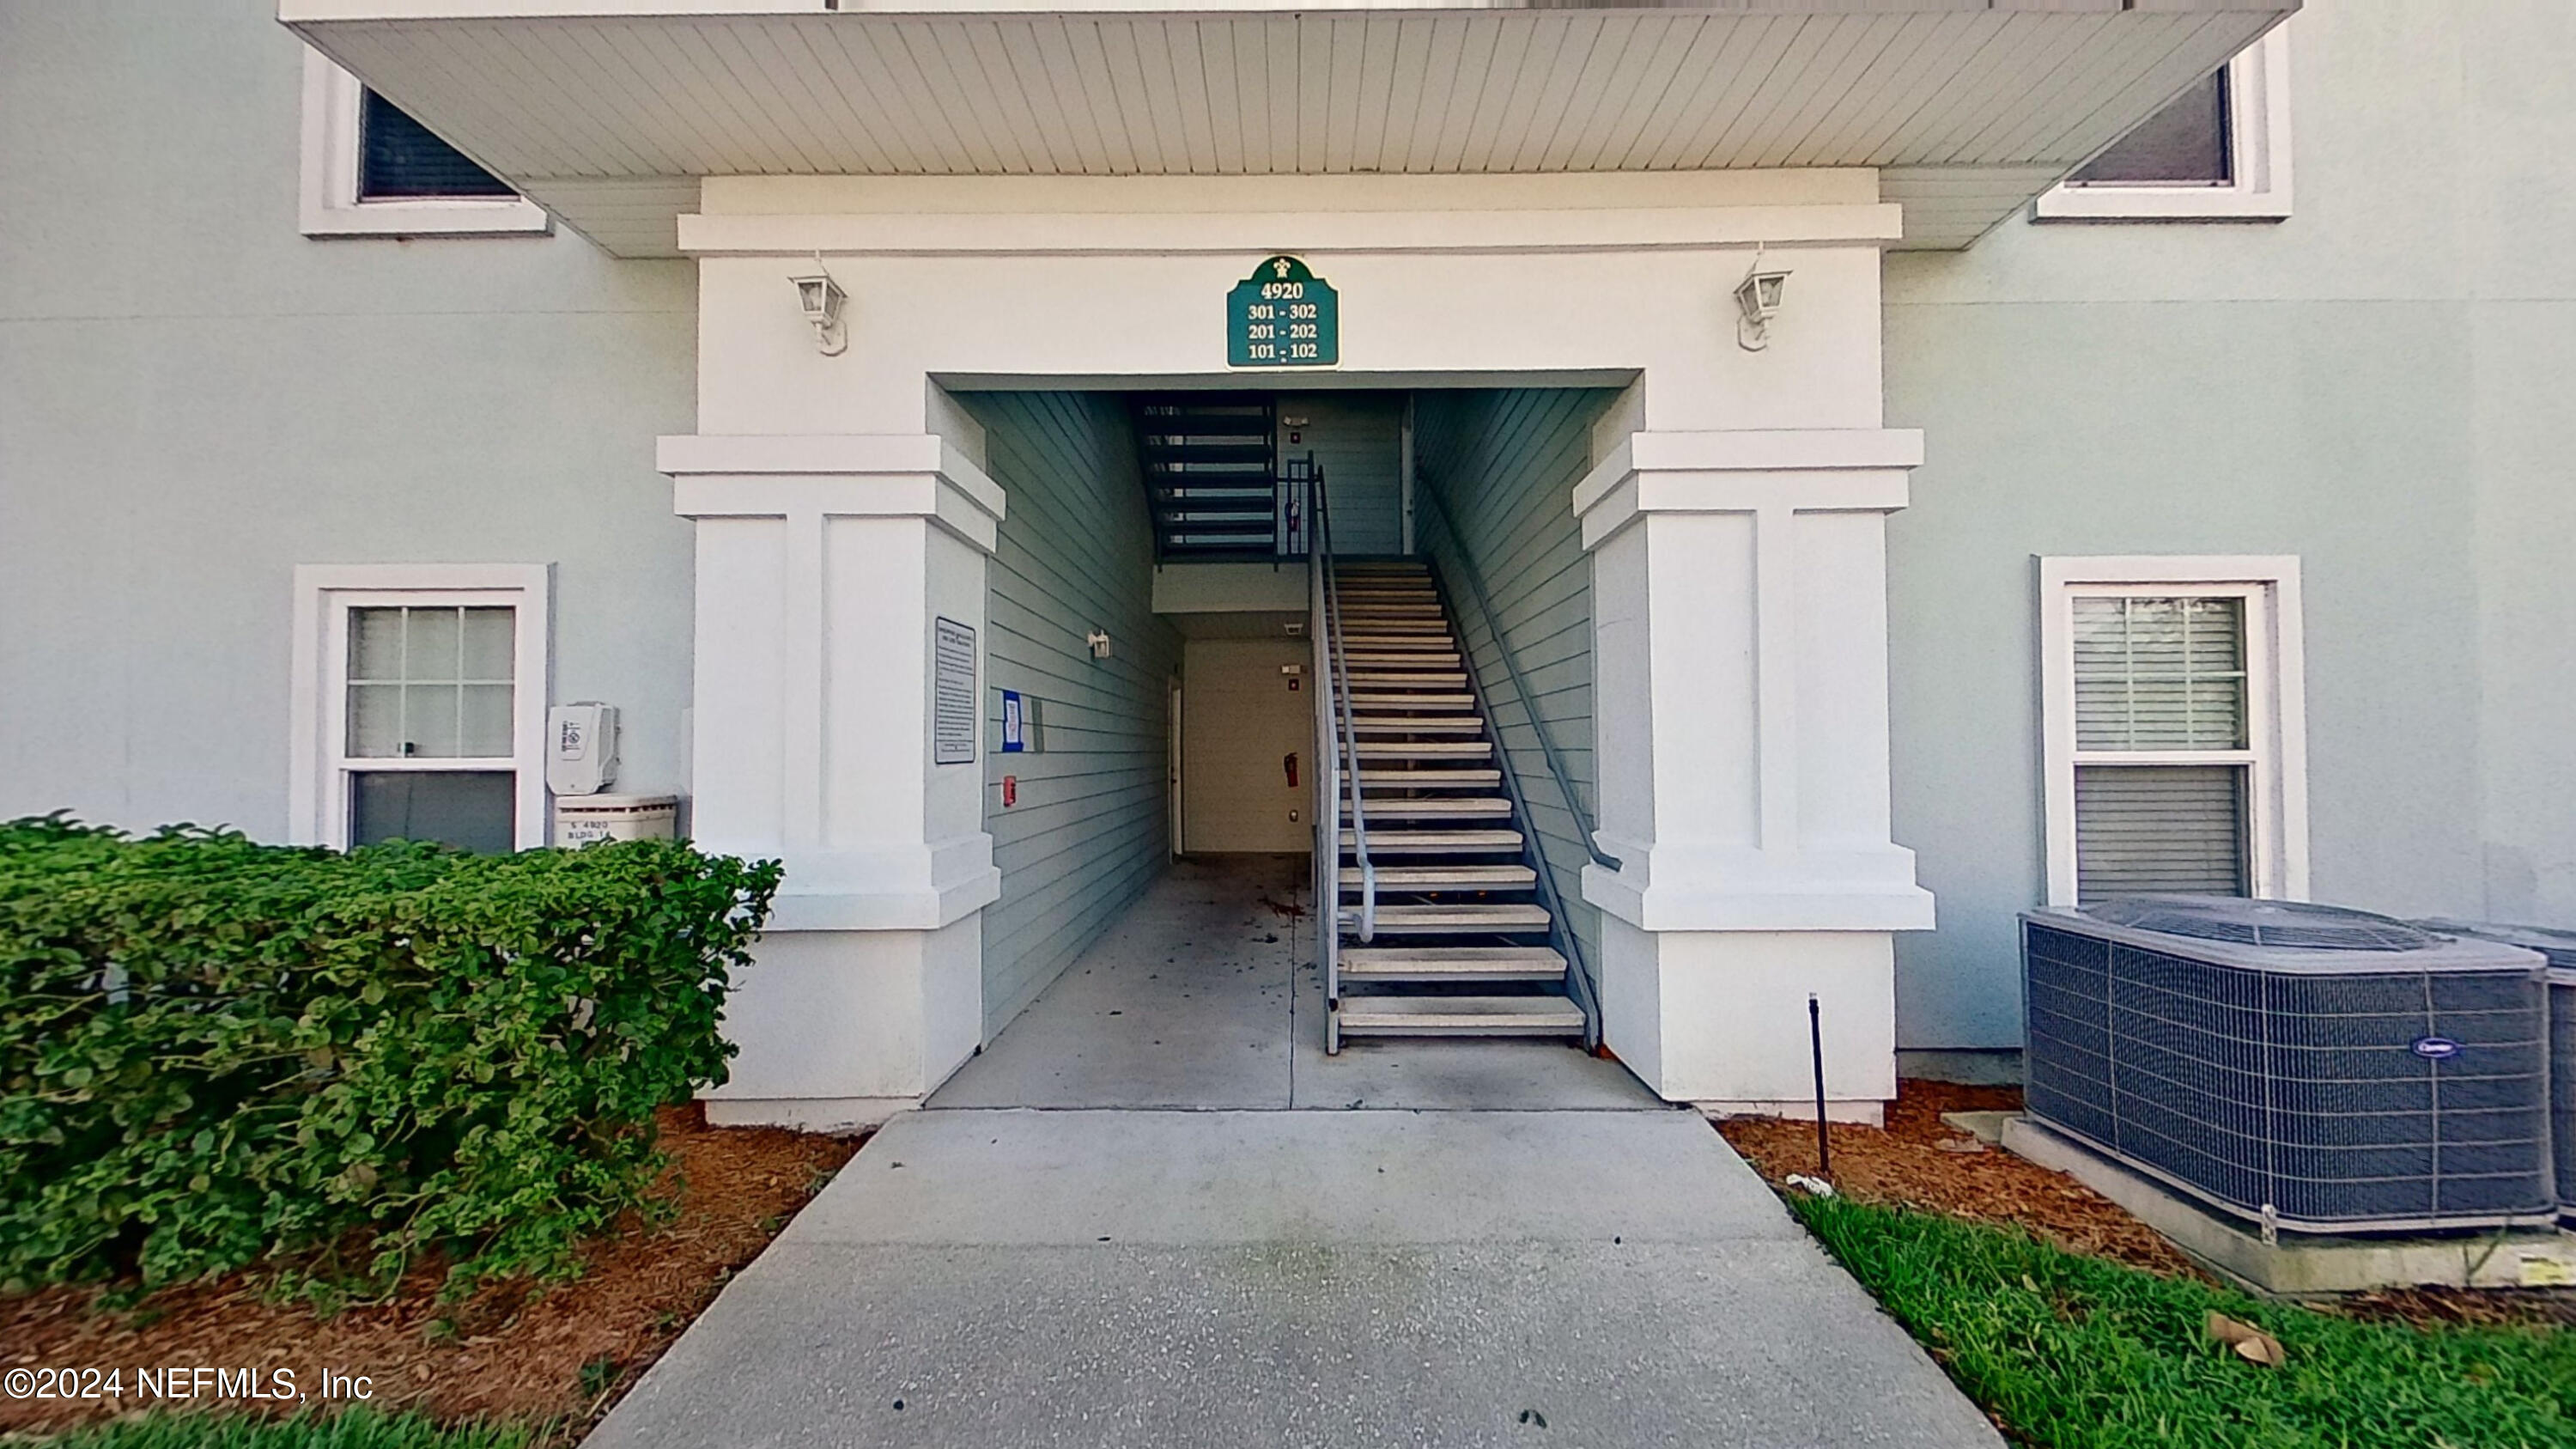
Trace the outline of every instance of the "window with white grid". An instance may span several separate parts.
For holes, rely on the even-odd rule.
[[[502,852],[543,843],[542,726],[544,702],[545,572],[542,566],[361,565],[299,569],[297,663],[299,776],[298,837],[345,848],[391,839],[430,841],[478,851]]]
[[[2096,560],[2044,560],[2050,898],[2056,904],[2088,903],[2120,895],[2163,892],[2277,896],[2304,894],[2305,827],[2295,637],[2296,561],[2204,559]]]

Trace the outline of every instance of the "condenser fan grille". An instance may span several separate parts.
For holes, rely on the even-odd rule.
[[[2358,911],[2170,896],[2126,898],[2079,910],[2039,909],[2022,915],[2027,1109],[2031,1118],[2230,1215],[2308,1232],[2476,1229],[2546,1221],[2557,1211],[2550,1098],[2550,1014],[2539,957],[2515,946],[2452,937]]]
[[[2290,950],[2398,952],[2420,950],[2438,944],[2438,937],[2395,919],[2351,909],[2292,902],[2197,896],[2139,896],[2114,899],[2083,908],[2083,914],[2106,924],[2176,936]]]

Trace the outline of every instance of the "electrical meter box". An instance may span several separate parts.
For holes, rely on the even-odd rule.
[[[593,701],[557,705],[549,711],[546,777],[549,789],[559,797],[597,794],[615,782],[617,760],[617,708]]]

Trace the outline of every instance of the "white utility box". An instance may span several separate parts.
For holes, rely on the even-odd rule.
[[[549,789],[558,796],[582,796],[596,794],[614,783],[617,768],[618,724],[616,707],[594,701],[558,705],[549,710],[546,776]]]

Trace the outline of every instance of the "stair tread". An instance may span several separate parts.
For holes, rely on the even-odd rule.
[[[1435,770],[1372,770],[1365,767],[1358,773],[1362,784],[1372,787],[1412,788],[1428,789],[1433,788],[1492,787],[1501,781],[1498,769]]]
[[[1467,715],[1449,715],[1427,718],[1364,715],[1352,717],[1351,724],[1355,733],[1482,733],[1484,722],[1481,716]]]
[[[1346,969],[1355,963],[1382,964],[1398,962],[1439,961],[1493,965],[1521,964],[1544,965],[1562,969],[1567,962],[1561,953],[1549,946],[1450,946],[1424,945],[1391,947],[1363,946],[1344,947],[1337,955]]]
[[[1445,865],[1441,866],[1379,866],[1373,870],[1380,889],[1441,885],[1471,888],[1502,888],[1535,884],[1535,872],[1526,865]],[[1356,886],[1362,883],[1362,873],[1357,867],[1345,867],[1339,872],[1343,885]]]
[[[1373,829],[1370,836],[1371,855],[1432,850],[1457,851],[1476,851],[1521,848],[1524,837],[1519,830],[1431,830]],[[1346,850],[1356,846],[1355,831],[1342,830],[1340,843]]]
[[[1394,1032],[1444,1030],[1466,1032],[1485,1030],[1579,1034],[1585,1025],[1582,1011],[1568,997],[1549,995],[1515,996],[1436,996],[1375,995],[1343,997],[1338,1013],[1340,1030],[1345,1033],[1385,1030]]]
[[[1545,926],[1551,918],[1545,905],[1530,905],[1526,902],[1506,902],[1502,905],[1483,905],[1469,901],[1467,905],[1382,905],[1378,910],[1378,926],[1386,926],[1389,920],[1404,920],[1408,923],[1451,923],[1497,923],[1501,920],[1513,920],[1533,926]],[[1346,907],[1341,915],[1359,915]]]
[[[1475,703],[1473,695],[1464,693],[1430,693],[1395,695],[1366,693],[1355,689],[1347,698],[1354,708],[1393,706],[1412,708],[1470,708]]]
[[[1357,747],[1363,762],[1373,759],[1472,759],[1490,757],[1492,747],[1488,741],[1468,741],[1362,742]]]
[[[1459,816],[1510,815],[1510,801],[1499,798],[1468,798],[1464,799],[1374,800],[1365,802],[1368,817],[1394,819],[1439,816]],[[1345,800],[1343,813],[1346,819],[1350,812]]]

